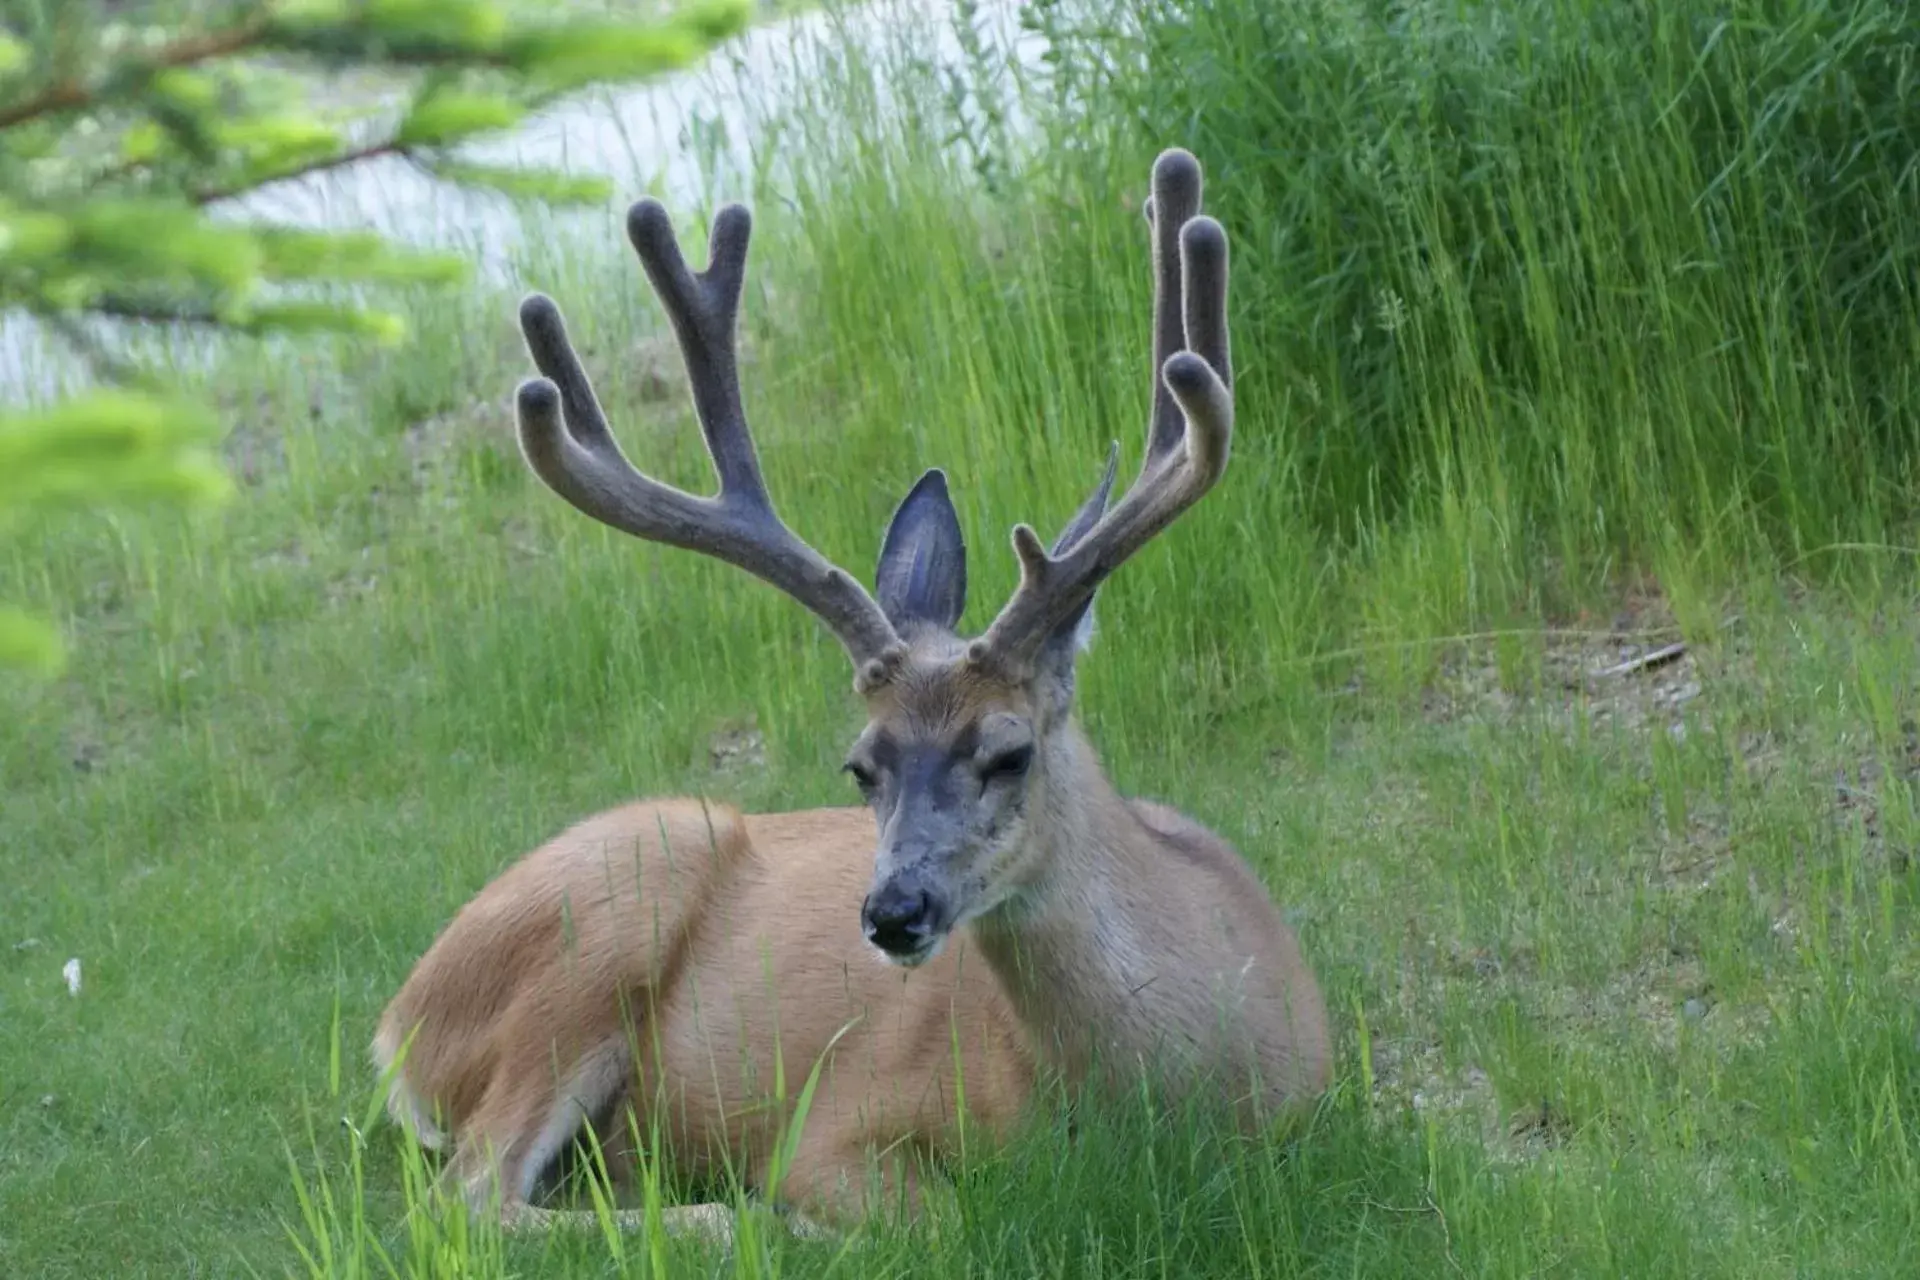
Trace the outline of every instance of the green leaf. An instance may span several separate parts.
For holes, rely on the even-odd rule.
[[[751,0],[701,0],[701,2],[684,5],[673,14],[673,21],[693,33],[706,43],[718,43],[746,29],[752,20],[754,6]]]
[[[561,203],[589,203],[608,199],[612,190],[611,182],[603,178],[575,176],[547,170],[487,166],[460,162],[445,161],[433,165],[433,172],[444,180],[461,185],[477,186],[499,191],[514,198]]]
[[[377,234],[362,232],[334,233],[272,228],[257,231],[255,241],[262,255],[261,273],[265,278],[281,280],[319,278],[401,284],[432,284],[453,282],[464,278],[469,268],[465,260],[453,255],[398,249]]]
[[[274,9],[274,16],[280,23],[314,26],[344,22],[349,19],[351,7],[347,0],[282,0]]]
[[[44,410],[0,416],[0,516],[28,507],[69,503],[157,499],[188,504],[217,502],[229,495],[232,485],[210,450],[219,426],[204,406],[174,398],[116,390],[102,390],[75,397]]]
[[[364,335],[385,346],[394,346],[404,341],[408,331],[404,319],[392,313],[323,302],[301,301],[266,304],[251,308],[234,318],[235,323],[253,332],[334,332]]]
[[[9,75],[27,65],[32,53],[28,46],[11,35],[0,31],[0,75]]]
[[[10,607],[0,606],[0,668],[24,669],[48,677],[58,675],[64,666],[64,651],[57,631],[46,621]]]
[[[442,43],[478,51],[495,49],[509,27],[502,6],[482,0],[369,0],[364,11],[366,23],[381,37],[405,44],[425,42]]]
[[[499,96],[469,93],[450,89],[432,91],[417,102],[396,134],[396,141],[404,146],[443,145],[478,132],[505,128],[517,123],[524,113],[516,104]]]
[[[305,116],[275,115],[241,119],[216,126],[215,136],[221,145],[239,152],[268,173],[301,162],[327,156],[339,150],[341,143],[339,131]]]
[[[157,157],[165,146],[168,136],[166,130],[150,120],[143,120],[132,125],[121,138],[121,156],[130,163],[145,163]]]
[[[551,89],[562,89],[598,81],[642,78],[688,65],[703,55],[711,46],[746,28],[751,15],[751,0],[709,0],[679,10],[663,23],[646,27],[619,21],[585,21],[518,32],[508,44],[507,59]]]
[[[533,30],[517,34],[507,50],[508,61],[553,90],[602,81],[640,78],[687,66],[703,54],[709,43],[698,26],[679,22],[645,29],[629,23],[595,21]]]
[[[180,286],[203,284],[225,291],[243,292],[259,277],[263,255],[254,233],[247,228],[215,225],[190,205],[160,200],[100,201],[82,204],[71,216],[73,274],[93,273],[114,281],[118,292],[143,282]]]
[[[169,68],[158,73],[153,78],[151,87],[154,94],[180,109],[195,113],[213,111],[219,104],[219,87],[207,74],[182,68]]]
[[[0,204],[0,264],[33,267],[52,259],[66,250],[72,239],[71,228],[66,221],[53,214],[30,210],[20,210]]]

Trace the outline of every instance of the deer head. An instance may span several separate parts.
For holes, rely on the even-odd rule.
[[[721,485],[717,496],[698,498],[641,475],[623,457],[551,300],[534,294],[520,308],[524,336],[541,375],[521,383],[516,399],[522,448],[535,473],[578,510],[630,534],[711,555],[773,583],[820,617],[847,649],[869,717],[845,764],[878,820],[879,838],[872,886],[859,911],[866,938],[890,961],[912,967],[934,956],[954,929],[1036,889],[1072,809],[1082,746],[1065,728],[1070,718],[1075,660],[1089,636],[1094,595],[1105,578],[1208,491],[1226,468],[1233,419],[1227,322],[1227,240],[1217,221],[1200,215],[1201,169],[1185,151],[1169,150],[1157,159],[1145,211],[1152,233],[1155,297],[1152,404],[1144,460],[1134,485],[1111,507],[1117,445],[1100,482],[1048,549],[1025,523],[1012,531],[1022,575],[1017,589],[984,633],[970,640],[956,634],[966,598],[966,550],[943,472],[927,471],[899,505],[882,542],[874,595],[797,538],[777,516],[767,495],[741,403],[733,339],[751,222],[746,209],[728,205],[715,219],[706,271],[689,272],[661,205],[642,200],[629,213],[628,234],[674,327],[688,370],[696,411]]]

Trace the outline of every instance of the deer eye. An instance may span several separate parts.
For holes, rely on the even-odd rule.
[[[852,777],[857,787],[864,793],[871,793],[877,785],[877,778],[872,769],[860,761],[848,760],[842,769]]]
[[[988,760],[981,770],[983,782],[1017,779],[1027,772],[1033,756],[1032,744],[1025,744],[999,754]]]

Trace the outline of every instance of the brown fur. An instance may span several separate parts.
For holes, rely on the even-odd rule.
[[[1249,1114],[1268,1114],[1321,1091],[1329,1069],[1324,1009],[1295,943],[1257,879],[1227,844],[1174,809],[1114,794],[1078,729],[1067,722],[1047,736],[1028,843],[1041,850],[1014,898],[916,970],[885,965],[855,924],[874,858],[875,819],[861,807],[750,816],[690,798],[632,803],[585,820],[512,865],[462,910],[420,962],[381,1020],[375,1058],[384,1070],[407,1044],[392,1101],[396,1116],[433,1117],[454,1138],[453,1172],[479,1206],[498,1183],[509,1207],[531,1197],[540,1173],[588,1118],[620,1166],[629,1106],[643,1135],[659,1122],[670,1156],[685,1173],[713,1173],[728,1154],[755,1184],[825,1218],[865,1211],[869,1154],[946,1155],[956,1146],[962,1095],[968,1124],[985,1138],[1004,1134],[1024,1110],[1038,1075],[1049,1066],[1083,1077],[1098,1059],[1121,1081],[1145,1062],[1176,1083],[1191,1078],[1182,1065],[1259,1077]],[[916,676],[873,700],[877,720],[908,736],[950,733],[960,719],[1025,703],[1012,689],[995,689],[915,647]],[[825,1060],[817,1095],[784,1186],[764,1186],[778,1120],[773,1102],[776,1043],[791,1099],[816,1061]],[[912,1187],[914,1165],[893,1162],[881,1185]]]
[[[418,965],[381,1020],[375,1059],[384,1071],[407,1044],[393,1106],[436,1117],[456,1138],[454,1170],[478,1205],[491,1193],[489,1151],[498,1159],[502,1199],[522,1200],[541,1170],[525,1166],[536,1138],[559,1106],[560,1085],[597,1054],[618,1063],[616,1103],[633,1104],[643,1135],[658,1115],[686,1173],[709,1173],[724,1153],[763,1183],[775,1128],[771,1105],[776,1039],[791,1098],[842,1027],[848,1028],[827,1063],[784,1195],[814,1205],[861,1186],[867,1151],[898,1146],[928,1151],[952,1136],[961,1079],[970,1123],[998,1130],[1015,1117],[1033,1080],[1016,1025],[980,959],[958,946],[910,976],[890,967],[860,940],[855,918],[871,861],[873,818],[862,808],[751,816],[689,799],[630,804],[582,822],[514,864],[462,910]],[[622,1116],[601,1137],[616,1154],[626,1147]]]

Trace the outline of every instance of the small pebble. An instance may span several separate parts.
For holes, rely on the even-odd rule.
[[[1685,1001],[1682,1009],[1683,1015],[1690,1020],[1697,1021],[1703,1019],[1708,1011],[1708,1006],[1704,1001],[1696,997]]]

